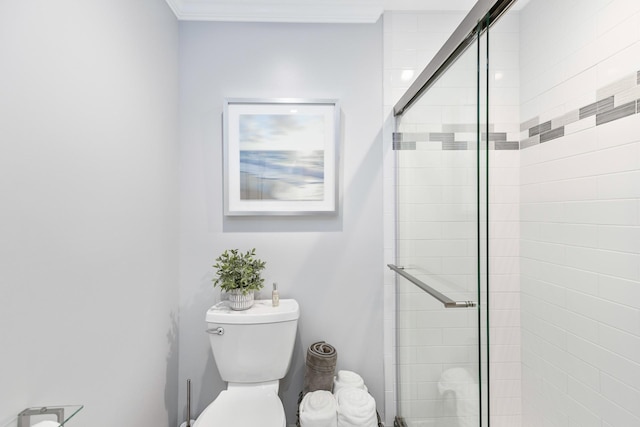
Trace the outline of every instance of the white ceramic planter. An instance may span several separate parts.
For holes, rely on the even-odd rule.
[[[230,306],[232,310],[245,310],[250,308],[254,303],[254,292],[252,291],[244,295],[241,290],[235,289],[228,292],[229,298]]]

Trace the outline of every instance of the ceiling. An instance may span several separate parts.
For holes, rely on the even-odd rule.
[[[387,10],[450,11],[469,11],[476,2],[475,0],[166,0],[179,20],[210,21],[262,22],[334,23],[372,23],[378,20],[383,11]]]

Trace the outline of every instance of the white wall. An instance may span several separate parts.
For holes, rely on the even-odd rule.
[[[106,426],[123,425],[175,426],[177,415],[177,235],[177,21],[163,0],[132,1],[114,0],[83,2],[64,0],[58,1],[2,2],[0,12],[0,230],[0,424],[30,405],[85,404],[76,425]]]
[[[192,379],[193,413],[199,414],[225,387],[217,372],[209,346],[204,318],[206,310],[220,298],[219,291],[212,288],[213,260],[226,248],[255,249],[266,262],[265,283],[278,282],[281,298],[296,298],[302,308],[291,370],[280,386],[288,422],[295,423],[295,406],[302,387],[306,349],[313,341],[324,340],[337,347],[339,368],[357,371],[364,377],[380,411],[384,414],[382,325],[383,313],[383,284],[380,272],[383,260],[381,140],[382,70],[382,24],[336,25],[182,23],[180,28],[181,152],[180,343],[180,411],[185,407],[185,388],[182,384],[188,378]],[[342,111],[342,165],[340,169],[342,196],[339,215],[331,217],[306,217],[224,218],[222,204],[222,143],[221,120],[223,100],[227,98],[338,98]]]
[[[640,97],[637,75],[640,70],[640,3],[633,0],[562,2],[535,0],[521,11],[521,115],[523,122],[537,116],[539,124],[551,120],[552,130],[564,126],[564,136],[541,143],[529,138],[527,124],[522,135],[528,146],[521,150],[521,225],[523,416],[523,426],[557,425],[606,427],[640,425],[640,303],[640,116],[637,112],[637,101]],[[618,108],[633,100],[631,115],[605,123],[593,116],[579,118],[579,109],[614,94],[613,106]]]

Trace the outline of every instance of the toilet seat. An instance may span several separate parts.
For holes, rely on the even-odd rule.
[[[195,422],[194,427],[220,427],[224,426],[241,427],[286,427],[286,423],[283,405],[277,394],[272,390],[262,388],[252,389],[246,388],[224,390],[218,396],[202,413]]]

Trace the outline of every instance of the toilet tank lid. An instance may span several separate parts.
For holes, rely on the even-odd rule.
[[[272,300],[256,300],[253,306],[246,310],[237,311],[230,308],[228,301],[222,301],[211,307],[206,314],[206,322],[220,324],[250,324],[273,323],[296,320],[299,318],[299,307],[297,301],[293,299],[281,299],[277,307],[272,307]]]

